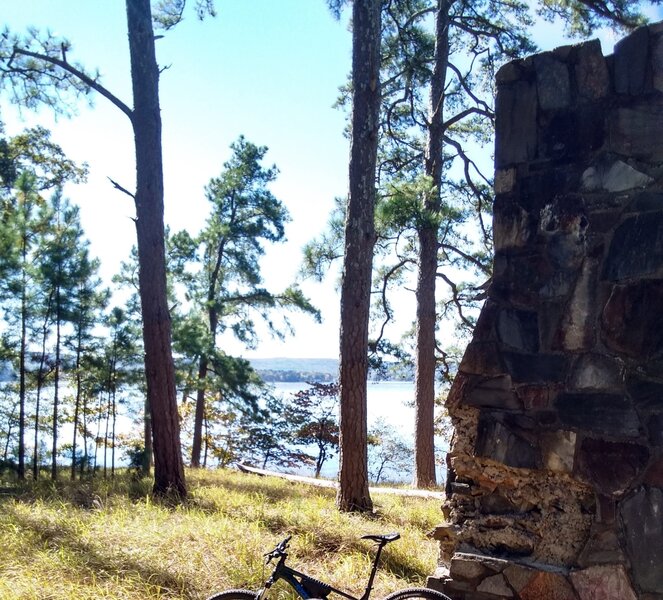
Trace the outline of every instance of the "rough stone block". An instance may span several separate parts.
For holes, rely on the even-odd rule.
[[[640,212],[663,211],[663,193],[646,191],[640,193],[635,196],[627,208],[627,212]]]
[[[501,358],[498,344],[493,342],[481,342],[477,341],[469,344],[461,361],[460,370],[467,374],[474,374],[488,377],[493,376],[497,376],[507,373]]]
[[[615,232],[604,264],[603,277],[612,281],[622,281],[626,279],[651,276],[663,268],[663,212],[646,212],[627,217],[619,226]]]
[[[466,390],[464,396],[464,402],[471,406],[501,408],[507,410],[520,409],[522,406],[514,391],[510,375],[503,375],[494,377],[476,377],[466,386]]]
[[[556,388],[543,384],[534,384],[530,385],[521,385],[516,388],[516,393],[526,411],[538,411],[548,409],[557,393]]]
[[[577,53],[577,62],[575,66],[575,72],[576,84],[578,91],[578,97],[587,101],[593,101],[607,96],[610,90],[610,80],[609,73],[606,61],[602,53],[600,40],[593,40],[579,46]]]
[[[603,190],[613,193],[621,192],[632,189],[645,187],[655,180],[646,174],[639,171],[622,161],[618,160],[608,165],[604,164],[590,167],[583,173],[582,180],[582,188],[589,191]]]
[[[621,514],[626,540],[627,551],[631,564],[634,579],[639,588],[647,592],[661,592],[663,585],[663,530],[661,523],[661,515],[663,515],[663,493],[662,489],[642,487],[635,494],[621,503]]]
[[[600,565],[590,567],[586,569],[575,571],[570,574],[570,579],[577,593],[580,600],[638,600],[624,567],[620,565]]]
[[[563,62],[555,58],[552,53],[546,53],[535,56],[534,63],[536,71],[536,77],[539,105],[542,110],[552,110],[566,108],[571,104],[571,99],[570,80],[568,66]]]
[[[539,349],[539,341],[538,316],[536,312],[511,309],[507,309],[499,311],[496,321],[496,327],[498,340],[504,345],[517,350],[530,353],[536,353]]]
[[[495,251],[500,251],[512,248],[521,248],[526,246],[531,240],[535,234],[536,230],[532,223],[533,219],[522,207],[515,203],[507,195],[496,198],[494,206],[493,231]]]
[[[554,472],[572,473],[574,468],[577,438],[577,434],[572,431],[556,431],[554,432],[543,432],[540,436],[540,443],[543,455],[544,466]]]
[[[659,34],[657,35],[652,35],[651,52],[651,64],[653,80],[653,88],[658,91],[663,91],[663,35]],[[651,30],[650,28],[650,33],[654,33]]]
[[[495,194],[502,194],[512,192],[516,183],[516,169],[514,168],[508,169],[498,170],[495,174],[494,188]]]
[[[496,100],[496,127],[495,164],[497,168],[502,168],[536,158],[537,144],[537,100],[536,87],[525,81],[517,81],[509,85],[500,86]]]
[[[595,310],[597,285],[597,275],[598,267],[595,260],[585,258],[578,278],[575,284],[571,298],[566,308],[557,337],[556,348],[571,351],[589,350],[594,346],[596,334],[595,328],[596,320]]]
[[[581,355],[574,365],[569,384],[572,389],[583,390],[602,390],[618,388],[621,385],[623,365],[618,360],[612,357],[601,354],[591,353]]]
[[[621,40],[614,47],[615,90],[619,94],[637,95],[644,91],[649,47],[649,32],[646,26],[637,29],[629,36]]]
[[[609,129],[609,150],[621,155],[655,162],[663,160],[663,148],[660,142],[663,132],[663,107],[660,101],[656,104],[650,102],[627,108],[623,107],[608,115]]]
[[[568,427],[578,428],[584,431],[624,437],[637,437],[639,433],[640,422],[638,416],[629,399],[620,394],[600,393],[561,393],[555,402],[558,412],[560,421]]]
[[[552,383],[564,381],[568,373],[569,357],[563,354],[530,354],[511,352],[504,352],[503,357],[508,373],[510,373],[514,383]]]
[[[571,585],[568,581],[565,576],[560,573],[539,571],[520,592],[518,598],[522,600],[577,600],[577,597]]]
[[[592,438],[587,438],[582,441],[578,455],[577,472],[600,493],[607,495],[616,495],[624,493],[636,479],[642,475],[649,459],[649,450],[644,446],[632,443],[614,442]]]
[[[601,314],[602,338],[607,347],[616,352],[645,361],[663,351],[663,312],[653,308],[663,306],[663,280],[641,280],[629,285],[615,286]]]
[[[647,470],[643,479],[643,483],[656,487],[663,489],[663,458],[658,458],[649,466]]]
[[[644,412],[663,412],[663,382],[644,378],[636,375],[630,375],[626,381],[626,388],[628,393],[638,410]]]
[[[475,455],[486,457],[512,467],[523,468],[536,468],[541,466],[540,451],[534,444],[503,424],[489,419],[480,419],[475,450]]]
[[[578,559],[578,565],[584,568],[599,564],[626,564],[626,558],[622,550],[619,538],[613,524],[593,523],[590,532],[589,538],[583,550]]]
[[[483,580],[477,587],[477,591],[484,593],[491,594],[496,597],[501,598],[513,598],[514,596],[512,589],[507,585],[503,575],[501,574],[497,574]]]

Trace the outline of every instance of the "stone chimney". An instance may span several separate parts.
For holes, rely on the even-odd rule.
[[[495,253],[493,279],[472,340],[465,353],[447,403],[456,430],[448,458],[449,473],[443,523],[435,532],[441,546],[441,568],[428,583],[457,600],[608,600],[663,600],[663,23],[640,28],[618,43],[613,56],[603,57],[599,41],[564,47],[507,64],[497,74],[494,228]]]

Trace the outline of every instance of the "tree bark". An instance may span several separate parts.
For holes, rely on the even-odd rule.
[[[338,508],[344,511],[362,511],[373,510],[368,487],[367,419],[368,335],[373,249],[375,243],[374,212],[376,192],[376,165],[380,104],[380,89],[379,80],[381,25],[380,0],[353,0],[353,47],[352,70],[353,96],[352,131],[349,173],[349,193],[345,231],[344,262],[341,291],[340,360],[339,378],[340,390],[340,439]]]
[[[132,118],[135,142],[137,179],[135,200],[137,215],[136,221],[139,267],[139,286],[142,311],[147,395],[152,421],[155,468],[154,492],[158,494],[172,494],[182,497],[187,496],[180,442],[174,366],[171,348],[171,321],[167,303],[165,250],[164,235],[163,176],[160,109],[158,84],[159,72],[156,58],[149,0],[126,0],[134,107]]]
[[[434,435],[435,380],[436,360],[436,279],[438,263],[438,216],[441,206],[441,192],[443,173],[443,140],[445,132],[444,113],[444,94],[449,52],[449,11],[453,0],[440,0],[436,16],[436,40],[433,75],[431,81],[430,104],[430,118],[425,169],[427,175],[433,180],[434,186],[431,196],[425,199],[424,207],[427,217],[419,231],[419,259],[416,298],[417,307],[415,394],[415,466],[414,485],[417,489],[436,486]]]

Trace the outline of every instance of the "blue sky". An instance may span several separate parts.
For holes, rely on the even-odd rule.
[[[280,289],[296,278],[301,246],[324,228],[334,197],[346,195],[348,143],[343,134],[345,116],[332,106],[349,71],[351,46],[347,23],[335,21],[322,0],[245,0],[217,2],[218,17],[199,22],[191,12],[186,20],[156,43],[159,64],[167,67],[161,78],[161,95],[167,222],[173,230],[186,229],[196,233],[205,219],[207,206],[202,190],[211,177],[217,176],[230,154],[229,145],[242,133],[249,141],[270,147],[265,162],[276,164],[281,171],[272,191],[287,204],[293,220],[287,229],[288,243],[272,247],[263,265],[267,285]],[[37,115],[24,111],[21,117],[3,100],[0,109],[9,136],[38,121],[53,129],[53,136],[71,158],[90,163],[89,184],[68,187],[65,194],[80,205],[84,229],[91,242],[92,253],[102,259],[104,276],[111,278],[135,241],[131,200],[113,189],[106,177],[111,177],[130,190],[135,182],[131,126],[125,116],[103,98],[96,98],[92,110],[81,103],[76,117],[56,120],[46,110]],[[130,106],[131,100],[124,3],[119,0],[15,0],[3,2],[2,22],[17,32],[31,25],[68,37],[73,46],[67,57],[101,72],[103,84]],[[314,324],[310,318],[295,319],[301,336],[282,345],[265,340],[255,356],[337,356],[337,308],[332,281],[326,285],[304,283],[305,290],[323,310],[324,324]]]
[[[267,163],[277,165],[281,173],[272,191],[287,204],[293,219],[287,230],[288,243],[271,248],[262,265],[267,287],[278,290],[295,279],[302,245],[323,230],[335,196],[345,196],[347,187],[348,141],[344,138],[345,116],[332,106],[350,69],[351,40],[346,20],[338,22],[330,15],[324,0],[217,0],[218,17],[199,22],[190,11],[187,19],[157,42],[157,57],[162,66],[161,95],[167,224],[174,230],[186,229],[195,234],[203,224],[207,208],[202,189],[211,177],[217,176],[230,153],[229,146],[241,133],[251,142],[268,146]],[[79,102],[77,116],[55,120],[50,112],[18,114],[4,99],[0,100],[0,115],[10,136],[37,122],[52,129],[54,138],[73,159],[90,163],[89,183],[66,188],[66,195],[80,205],[82,221],[94,255],[103,261],[103,275],[109,280],[134,243],[133,207],[128,197],[114,190],[106,178],[110,177],[131,190],[135,181],[132,133],[126,116],[103,98],[95,98],[93,109]],[[30,25],[67,37],[74,45],[68,57],[102,73],[102,83],[127,104],[131,104],[129,65],[124,5],[122,0],[2,0],[2,23],[20,33]],[[338,353],[338,302],[333,279],[323,285],[305,281],[301,287],[323,311],[323,325],[314,324],[309,318],[294,318],[298,335],[282,344],[265,339],[259,348],[246,356],[336,357]],[[535,39],[541,50],[561,45],[560,28],[547,25],[539,28]],[[604,53],[609,53],[616,37],[603,35]],[[413,313],[400,314],[402,328],[407,326]],[[234,353],[243,352],[239,346],[230,344],[226,349]]]

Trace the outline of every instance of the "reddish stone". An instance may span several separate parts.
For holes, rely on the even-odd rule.
[[[659,459],[652,463],[645,473],[644,482],[651,485],[658,487],[663,488],[663,458],[659,458]]]
[[[611,442],[599,439],[587,438],[582,443],[578,457],[578,472],[596,488],[601,493],[608,495],[626,491],[633,481],[638,478],[646,466],[649,458],[649,452],[647,448],[637,444],[617,442]]]
[[[550,404],[551,392],[549,386],[542,384],[533,384],[531,385],[522,385],[517,388],[516,392],[526,410],[539,410],[549,408]]]
[[[626,572],[622,565],[600,565],[570,573],[570,578],[580,600],[638,600],[634,592]]]
[[[545,572],[538,572],[520,592],[519,597],[522,600],[577,600],[577,597],[572,587],[565,577],[561,573]]]

